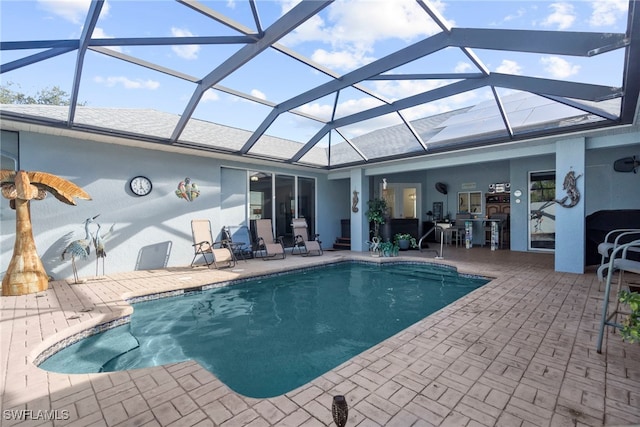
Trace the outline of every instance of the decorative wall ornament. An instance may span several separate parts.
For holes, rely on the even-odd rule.
[[[555,199],[555,202],[561,206],[566,208],[570,208],[575,206],[579,203],[580,199],[580,194],[577,188],[577,179],[583,175],[581,174],[576,176],[574,171],[572,170],[566,174],[563,184],[563,188],[568,195],[560,199]]]
[[[352,212],[356,213],[360,210],[359,209],[357,206],[359,201],[358,195],[358,191],[354,190],[353,192],[352,203]]]
[[[175,193],[179,199],[180,198],[190,202],[196,199],[200,195],[200,191],[197,184],[191,182],[190,178],[186,177],[184,181],[180,182]]]

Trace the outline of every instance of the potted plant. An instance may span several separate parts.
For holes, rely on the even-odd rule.
[[[628,291],[621,291],[619,297],[620,302],[628,305],[631,311],[622,323],[621,334],[624,340],[631,343],[640,342],[640,293]]]
[[[394,236],[394,241],[398,246],[400,250],[407,250],[410,248],[414,249],[418,247],[417,243],[415,238],[408,233],[399,233]]]
[[[399,248],[397,244],[394,242],[389,241],[385,241],[385,242],[380,243],[379,248],[382,255],[382,256],[386,257],[397,256]]]
[[[375,198],[367,202],[369,209],[365,213],[368,220],[374,224],[373,237],[380,241],[380,225],[384,224],[387,211],[387,203],[385,199],[381,198]]]

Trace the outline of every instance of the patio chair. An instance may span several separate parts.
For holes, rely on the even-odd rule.
[[[191,263],[191,267],[193,267],[197,257],[202,256],[208,268],[213,264],[216,268],[220,268],[217,263],[226,264],[228,268],[235,266],[235,257],[229,248],[222,246],[222,242],[214,242],[212,237],[210,221],[205,219],[196,219],[191,221],[192,235],[193,239],[194,257]],[[207,256],[210,255],[212,259],[211,263],[208,261]]]
[[[318,240],[319,234],[314,234],[312,239],[309,239],[308,226],[305,218],[297,218],[292,220],[292,226],[294,237],[294,245],[292,250],[292,254],[296,254],[296,249],[300,255],[309,256],[313,252],[317,253],[318,256],[324,254],[321,245],[321,241]]]
[[[271,219],[254,219],[254,228],[256,239],[255,238],[256,246],[256,257],[259,253],[264,260],[276,258],[280,255],[283,260],[286,256],[282,237],[275,238],[273,232]]]
[[[498,227],[499,238],[498,245],[499,248],[503,248],[505,239],[505,231],[508,226],[509,222],[509,213],[494,213],[489,216],[489,219],[499,220]],[[486,221],[484,226],[485,238],[485,243],[491,243],[491,236],[492,230],[490,221]]]
[[[246,261],[247,258],[253,258],[253,253],[251,239],[249,229],[247,226],[224,226],[221,233],[223,240],[223,244],[229,247],[236,258],[236,259],[241,258]]]
[[[612,326],[619,329],[623,326],[615,321],[619,312],[619,291],[623,284],[624,276],[625,272],[632,273],[640,275],[640,261],[629,259],[629,252],[640,252],[640,240],[634,241],[617,246],[609,256],[609,262],[599,267],[597,272],[599,281],[606,281],[601,318],[600,327],[597,343],[597,352],[601,353],[603,339],[605,326]],[[613,311],[609,312],[611,286],[613,275],[618,270],[618,279],[617,288],[614,293],[615,307]]]
[[[466,230],[465,229],[465,220],[471,218],[471,214],[465,213],[458,213],[455,220],[454,224],[450,227],[444,230],[447,243],[451,244],[455,240],[456,247],[463,244],[465,239]]]
[[[601,261],[600,266],[603,266],[608,261],[610,256],[614,249],[618,247],[620,244],[627,243],[636,239],[640,238],[640,229],[636,228],[623,228],[612,230],[606,234],[604,242],[599,243],[597,248],[598,252],[601,256]]]

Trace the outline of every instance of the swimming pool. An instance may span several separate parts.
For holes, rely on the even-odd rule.
[[[72,373],[125,370],[178,362],[190,359],[196,360],[232,389],[246,396],[261,398],[280,395],[308,382],[486,283],[485,279],[458,275],[454,269],[417,263],[373,263],[349,262],[251,280],[225,287],[133,304],[134,310],[130,323],[93,336],[67,347],[44,361],[39,367],[52,371]]]

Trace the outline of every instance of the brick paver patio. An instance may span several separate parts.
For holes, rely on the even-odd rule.
[[[490,276],[494,281],[288,394],[270,399],[248,398],[235,393],[194,361],[123,372],[75,375],[46,372],[32,363],[44,350],[78,332],[132,313],[126,298],[192,287],[267,272],[348,258],[372,258],[349,252],[327,252],[321,257],[289,257],[282,261],[242,260],[234,271],[181,268],[116,274],[74,286],[62,281],[52,282],[48,291],[19,297],[2,297],[0,326],[1,356],[2,425],[135,426],[334,426],[330,410],[333,395],[345,394],[349,405],[348,426],[615,426],[640,425],[640,345],[623,343],[618,335],[607,333],[602,355],[595,351],[604,284],[598,283],[594,268],[583,274],[558,273],[553,270],[553,255],[457,248],[448,248],[442,263],[454,265],[462,272]],[[433,253],[410,251],[408,257],[434,262]]]

